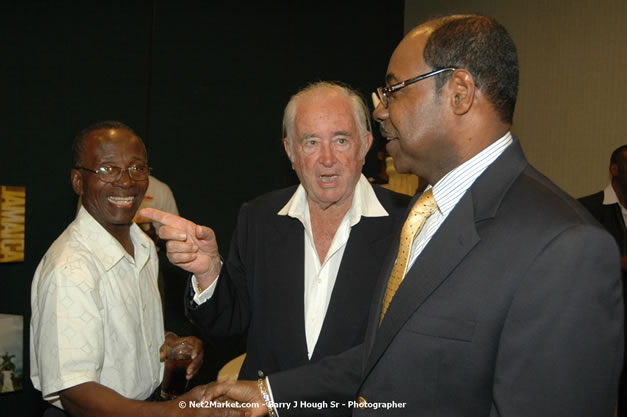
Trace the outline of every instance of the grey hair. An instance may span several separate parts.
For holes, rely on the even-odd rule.
[[[320,81],[308,85],[292,96],[285,108],[283,118],[283,138],[287,136],[292,156],[294,153],[294,122],[298,105],[302,98],[320,90],[327,89],[335,91],[343,95],[349,99],[352,106],[354,119],[360,134],[361,144],[361,150],[365,157],[366,139],[366,135],[372,131],[371,124],[370,112],[365,102],[359,93],[347,85],[336,82]]]

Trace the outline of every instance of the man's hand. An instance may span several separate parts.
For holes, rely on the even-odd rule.
[[[179,343],[184,342],[192,346],[192,361],[187,368],[186,377],[188,381],[199,372],[202,365],[204,356],[203,343],[201,340],[193,336],[183,337],[178,337],[172,333],[168,333],[163,344],[160,349],[160,358],[162,361],[166,359],[167,355],[167,346],[173,346]]]
[[[232,381],[220,383],[213,383],[206,385],[203,397],[205,401],[220,400],[226,398],[230,400],[248,404],[256,403],[258,405],[246,409],[251,417],[261,417],[267,415],[268,411],[266,404],[261,394],[257,381],[245,381]]]
[[[109,388],[94,382],[87,382],[64,390],[59,393],[63,405],[67,413],[75,417],[90,417],[94,416],[105,417],[251,417],[250,413],[246,410],[228,407],[217,407],[211,408],[211,404],[203,401],[205,386],[198,386],[173,400],[160,402],[133,400],[126,398]]]
[[[165,417],[249,417],[252,415],[247,410],[228,407],[220,407],[212,408],[208,401],[203,401],[203,394],[205,390],[205,386],[198,386],[173,400],[165,402],[157,403],[163,405],[166,409],[164,413],[156,414]]]
[[[190,221],[176,215],[152,208],[146,208],[139,211],[142,216],[164,224],[159,230],[159,237],[167,242],[166,246],[168,259],[174,264],[195,275],[199,284],[203,289],[211,285],[220,273],[221,265],[220,256],[214,231],[206,226],[197,225]]]

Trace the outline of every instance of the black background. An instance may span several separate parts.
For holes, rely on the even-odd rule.
[[[387,61],[403,33],[403,1],[261,2],[167,1],[163,0],[82,2],[33,0],[0,2],[0,185],[26,186],[26,255],[24,263],[0,264],[0,313],[24,315],[24,390],[0,395],[0,409],[5,416],[40,416],[45,404],[29,380],[28,325],[30,318],[30,286],[34,270],[48,247],[73,219],[77,203],[69,182],[71,140],[79,130],[99,120],[119,120],[129,125],[145,140],[154,176],[170,184],[182,215],[215,229],[221,249],[225,255],[240,204],[258,195],[297,182],[281,145],[281,123],[283,108],[292,94],[310,82],[320,80],[340,80],[354,86],[370,101],[370,92],[383,83]],[[186,332],[188,324],[181,318],[183,278],[170,273],[166,295],[166,321],[170,329]],[[203,374],[194,381],[202,384],[214,378],[218,368],[237,352],[207,352]],[[379,168],[371,150],[365,171],[372,176]]]

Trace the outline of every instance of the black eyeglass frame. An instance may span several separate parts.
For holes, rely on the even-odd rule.
[[[134,181],[143,181],[147,180],[151,173],[152,168],[146,166],[147,170],[147,174],[145,178],[135,178],[133,172],[134,169],[136,174],[137,173],[136,169],[139,167],[136,165],[132,165],[127,168],[123,169],[119,167],[113,166],[109,167],[119,170],[118,174],[107,174],[98,170],[102,169],[106,167],[101,167],[97,170],[95,170],[80,166],[76,166],[73,168],[84,170],[96,174],[100,180],[106,183],[111,183],[119,181],[125,171],[128,173],[130,179]],[[108,175],[112,175],[110,179],[103,177]],[[115,175],[115,179],[113,176]]]
[[[450,71],[454,71],[458,68],[452,67],[448,67],[435,70],[401,82],[392,85],[387,87],[381,87],[377,88],[377,93],[381,102],[386,109],[389,104],[389,97],[395,92],[407,86],[420,81],[440,74],[444,72]]]

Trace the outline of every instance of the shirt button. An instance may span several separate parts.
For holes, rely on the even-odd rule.
[[[146,304],[143,304],[142,309],[144,312],[146,309]]]
[[[317,284],[321,284],[322,282],[322,281],[319,277],[316,281]]]
[[[152,346],[152,341],[149,341],[148,346],[150,349]]]

